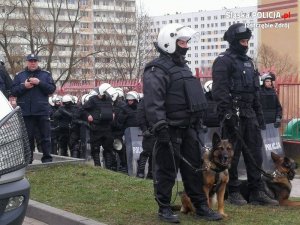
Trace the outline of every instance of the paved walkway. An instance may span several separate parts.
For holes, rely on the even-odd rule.
[[[25,217],[25,219],[23,223],[23,225],[49,225],[47,224],[42,222],[28,217]]]

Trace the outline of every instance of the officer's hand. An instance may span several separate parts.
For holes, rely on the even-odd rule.
[[[32,77],[33,78],[29,78],[30,83],[34,85],[38,85],[40,81],[38,78]]]
[[[90,114],[88,117],[88,122],[93,122],[93,118]]]
[[[278,116],[278,119],[277,117],[274,124],[274,128],[279,128],[281,125],[281,120]]]
[[[26,79],[24,83],[24,85],[26,89],[30,89],[34,87],[34,86],[31,82]]]
[[[169,143],[170,139],[170,136],[167,128],[163,128],[157,132],[157,141],[161,143]]]

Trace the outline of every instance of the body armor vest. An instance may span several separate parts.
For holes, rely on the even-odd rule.
[[[158,58],[154,60],[146,66],[146,68],[157,67],[161,69],[168,75],[170,80],[169,85],[167,89],[166,102],[166,114],[169,121],[176,121],[191,120],[189,119],[200,117],[203,111],[207,108],[207,104],[202,87],[199,81],[195,78],[187,65],[179,66],[177,65],[171,60],[166,56]],[[183,125],[189,125],[188,123]]]
[[[225,52],[224,54],[231,58],[233,61],[233,71],[231,75],[231,80],[230,89],[232,93],[240,94],[243,93],[252,93],[256,92],[259,88],[259,84],[258,75],[255,70],[252,60],[249,57],[245,56],[245,57],[237,55],[231,52]]]
[[[110,124],[110,123],[113,119],[113,109],[112,102],[108,100],[105,100],[99,99],[96,95],[93,102],[94,102],[95,105],[94,106],[90,113],[93,117],[94,120],[93,123],[98,124]]]

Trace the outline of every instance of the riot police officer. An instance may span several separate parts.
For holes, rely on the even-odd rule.
[[[223,137],[233,140],[234,144],[235,152],[230,170],[230,178],[228,186],[229,194],[229,202],[239,205],[248,203],[243,198],[239,191],[238,169],[237,168],[241,152],[243,153],[245,163],[247,172],[248,186],[250,193],[249,202],[253,204],[268,205],[278,205],[277,201],[271,199],[263,192],[261,175],[255,164],[260,168],[262,165],[262,139],[260,129],[265,129],[265,124],[259,99],[259,83],[258,74],[255,69],[251,58],[246,55],[248,48],[248,43],[252,33],[243,23],[237,23],[230,26],[224,35],[224,40],[228,42],[230,46],[225,52],[220,54],[215,60],[212,67],[213,87],[212,91],[213,97],[218,105],[218,111],[221,122]],[[245,145],[242,144],[241,139],[243,139]]]
[[[146,118],[145,108],[143,99],[142,98],[139,102],[137,109],[137,122],[139,126],[143,133],[142,134],[143,136],[142,145],[143,150],[140,154],[139,158],[137,162],[138,166],[137,167],[137,172],[136,176],[139,178],[144,178],[145,176],[145,167],[148,159],[148,168],[147,179],[153,179],[152,168],[152,157],[153,147],[155,144],[155,138],[150,129],[151,129],[148,122]]]
[[[146,65],[143,78],[144,92],[144,101],[147,121],[156,137],[157,143],[154,153],[155,165],[153,172],[155,197],[159,207],[158,215],[161,220],[173,223],[179,223],[178,215],[174,214],[170,206],[172,191],[177,174],[177,169],[180,168],[185,190],[195,207],[197,216],[209,220],[221,220],[222,216],[208,207],[207,200],[202,188],[202,174],[194,171],[188,164],[184,163],[180,155],[190,162],[195,168],[201,168],[201,154],[198,136],[199,126],[199,122],[207,105],[203,90],[201,84],[193,75],[186,63],[185,56],[188,50],[188,42],[196,33],[193,29],[176,23],[166,25],[160,30],[156,46],[160,56]]]
[[[271,73],[267,73],[262,75],[261,79],[263,83],[260,90],[260,96],[262,107],[264,117],[266,124],[274,123],[274,127],[276,128],[280,127],[282,115],[282,108],[277,95],[273,86],[273,82],[275,81],[275,75]]]
[[[91,155],[94,161],[94,166],[101,166],[100,159],[100,146],[102,146],[104,150],[103,153],[106,168],[112,170],[116,170],[116,158],[113,152],[113,137],[111,128],[111,124],[113,120],[113,109],[111,96],[115,90],[109,83],[104,83],[99,86],[99,94],[91,96],[88,101],[84,103],[83,108],[85,110],[87,119],[90,124],[90,135],[91,151]]]

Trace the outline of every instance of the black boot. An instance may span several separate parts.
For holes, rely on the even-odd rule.
[[[228,198],[228,202],[231,204],[242,206],[240,205],[246,205],[247,203],[247,202],[239,192],[231,192],[233,193],[229,193]]]
[[[115,155],[111,152],[105,152],[104,155],[105,167],[110,170],[116,171],[117,169],[117,163]]]
[[[180,223],[180,221],[178,215],[173,212],[170,207],[160,207],[158,213],[158,217],[163,221],[171,223]]]
[[[258,205],[263,205],[278,206],[279,204],[280,203],[276,200],[272,199],[266,195],[264,191],[253,191],[255,192],[251,192],[249,198],[249,204]]]
[[[198,218],[202,219],[202,218],[209,221],[214,221],[221,220],[223,218],[222,215],[217,212],[216,212],[211,209],[205,204],[206,205],[200,205],[200,207],[196,209],[196,214]]]
[[[152,166],[152,155],[149,156],[148,165],[148,170],[147,177],[145,178],[149,179],[153,179]]]
[[[138,161],[137,170],[137,175],[135,175],[139,178],[144,178],[145,174],[144,174],[146,162],[147,162],[147,157],[146,157],[142,155],[140,155],[140,157]]]

